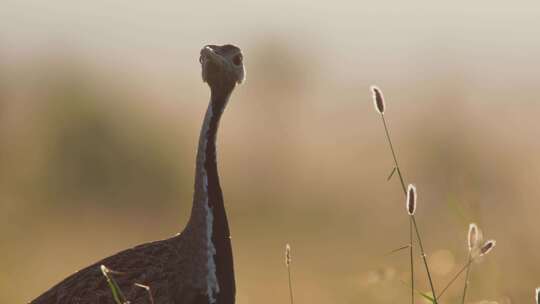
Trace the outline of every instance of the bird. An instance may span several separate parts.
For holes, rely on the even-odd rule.
[[[202,70],[202,80],[210,87],[210,99],[202,125],[197,149],[193,201],[190,217],[183,231],[167,239],[147,243],[125,250],[101,260],[71,275],[32,301],[31,304],[116,304],[107,281],[102,272],[102,265],[114,272],[114,280],[125,298],[130,303],[234,304],[235,300],[235,281],[232,250],[229,226],[219,176],[216,155],[216,139],[220,120],[235,87],[244,81],[245,73],[242,50],[233,45],[206,45],[201,49],[199,60]],[[148,287],[148,291],[134,285],[140,284]]]

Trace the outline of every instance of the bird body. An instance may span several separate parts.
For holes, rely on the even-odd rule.
[[[208,45],[201,50],[202,79],[210,86],[211,95],[201,131],[197,153],[193,205],[189,222],[181,233],[168,239],[147,243],[120,252],[95,263],[73,274],[31,302],[33,304],[115,304],[111,291],[100,269],[101,264],[113,271],[112,275],[126,299],[131,303],[152,303],[147,291],[134,285],[136,283],[148,286],[154,303],[189,304],[233,304],[235,300],[235,284],[232,251],[228,222],[218,175],[216,155],[216,137],[220,119],[232,92],[237,84],[242,82],[244,78],[243,58],[240,49],[231,45]]]

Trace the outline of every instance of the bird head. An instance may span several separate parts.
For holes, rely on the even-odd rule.
[[[202,79],[212,88],[220,87],[224,88],[233,87],[237,84],[239,84],[245,79],[245,72],[243,62],[243,56],[241,51],[238,47],[228,44],[223,46],[211,45],[207,45],[201,49],[199,62],[200,61],[202,68]]]

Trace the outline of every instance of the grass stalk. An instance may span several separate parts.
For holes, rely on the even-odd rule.
[[[440,294],[436,297],[436,299],[440,299],[442,296],[455,281],[465,270],[469,269],[474,259],[475,258],[470,258],[468,262],[458,271],[450,281],[443,289]]]
[[[437,299],[433,282],[429,268],[426,256],[417,224],[416,223],[415,216],[411,214],[410,218],[411,217],[416,234],[421,253],[421,254],[424,264],[428,278],[428,279],[433,296],[434,300],[434,304],[437,304]]]
[[[292,283],[291,277],[291,273],[290,264],[287,268],[288,272],[288,283],[289,287],[290,303],[293,304],[294,304],[293,296]]]
[[[102,273],[106,279],[113,296],[114,300],[115,300],[116,304],[123,304],[128,303],[125,298],[119,286],[111,275],[110,276],[111,271],[105,265],[101,265],[100,268]]]
[[[465,303],[466,295],[468,287],[469,281],[470,271],[472,267],[472,265],[470,265],[467,269],[465,279],[463,291],[462,296],[461,304],[463,304]],[[471,263],[472,257],[470,252],[469,251],[468,258],[469,263]]]
[[[411,303],[415,304],[414,303],[414,267],[413,254],[414,256],[413,247],[413,229],[416,233],[416,235],[420,248],[422,257],[428,277],[430,285],[431,290],[434,298],[434,303],[437,304],[436,295],[434,287],[426,257],[421,239],[421,236],[415,220],[414,215],[410,215],[409,223],[410,248],[410,258],[411,280]],[[407,191],[404,180],[403,175],[399,166],[396,154],[391,138],[389,129],[385,118],[384,113],[380,113],[382,122],[384,127],[386,138],[391,151],[394,162],[394,167],[398,174],[401,186],[406,197],[407,195]]]
[[[147,291],[150,303],[153,304],[154,304],[154,300],[152,295],[151,288],[149,286],[137,283],[134,283],[134,286],[145,289]]]
[[[410,246],[409,250],[410,256],[410,264],[411,284],[411,303],[414,304],[414,292],[415,294],[414,285],[414,280],[415,276],[414,271],[414,259],[413,238],[413,224],[412,217],[409,217],[409,228]]]
[[[292,283],[291,274],[291,265],[292,261],[291,254],[291,248],[289,244],[286,244],[285,259],[288,275],[288,283],[290,299],[290,304],[294,304],[293,293]]]
[[[485,242],[483,246],[479,248],[479,252],[478,255],[473,255],[470,250],[469,257],[470,255],[470,257],[468,261],[461,269],[451,280],[446,286],[438,297],[435,298],[440,298],[444,293],[465,270],[470,271],[467,269],[470,269],[472,263],[476,258],[481,257],[487,254],[492,251],[496,244],[496,240],[489,240]]]

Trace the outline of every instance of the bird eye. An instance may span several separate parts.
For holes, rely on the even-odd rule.
[[[242,55],[239,54],[234,57],[233,58],[233,63],[236,65],[240,65],[242,62]]]

